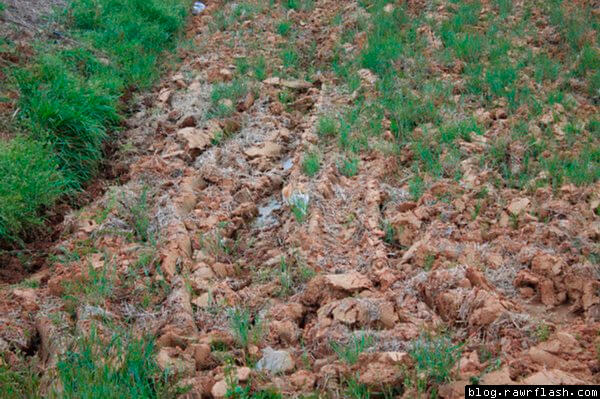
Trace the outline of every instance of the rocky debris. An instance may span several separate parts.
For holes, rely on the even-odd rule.
[[[269,347],[268,347],[263,350],[263,355],[256,365],[257,370],[262,371],[267,371],[273,374],[280,374],[289,372],[294,369],[294,361],[290,353],[285,350],[275,350]]]
[[[320,328],[325,328],[329,326],[334,322],[339,322],[353,328],[394,328],[398,320],[398,316],[395,312],[393,304],[389,302],[380,300],[375,300],[368,298],[346,298],[341,300],[331,302],[319,308],[317,315]]]
[[[213,137],[203,130],[192,127],[185,127],[177,131],[177,136],[184,142],[186,146],[186,150],[194,160],[204,150],[211,145],[211,141]]]
[[[528,377],[521,381],[522,384],[531,385],[580,385],[585,383],[581,380],[559,369],[549,369],[540,371]]]
[[[163,370],[167,370],[174,373],[179,376],[182,377],[190,376],[194,374],[196,369],[194,360],[190,354],[184,352],[179,348],[169,348],[165,347],[160,349],[156,357],[156,361],[159,367]]]
[[[374,388],[382,385],[398,386],[402,384],[404,376],[400,367],[390,367],[388,363],[369,362],[359,375],[359,382],[366,385]]]
[[[410,145],[387,153],[397,142],[394,115],[381,114],[381,137],[368,136],[368,150],[357,153],[358,171],[351,177],[342,172],[341,131],[333,139],[319,135],[318,124],[324,115],[342,115],[361,97],[367,104],[378,98],[379,75],[369,68],[357,71],[360,85],[352,94],[325,70],[309,81],[271,76],[261,82],[252,78],[257,71],[242,72],[246,50],[228,28],[212,30],[217,3],[211,3],[189,32],[193,41],[202,41],[203,54],[187,49],[183,65],[140,105],[140,111],[125,124],[124,138],[137,147],[124,164],[130,180],[69,218],[55,252],[58,261],[28,285],[9,286],[0,296],[1,309],[11,309],[0,316],[0,351],[6,364],[16,361],[16,353],[34,351],[39,337],[39,358],[50,367],[67,347],[69,330],[85,336],[93,323],[102,340],[112,332],[110,325],[132,325],[135,333],[155,335],[158,366],[175,374],[180,386],[191,385],[186,398],[226,397],[228,386],[226,375],[230,370],[239,384],[252,390],[272,387],[291,397],[318,392],[344,393],[350,377],[378,392],[382,386],[403,387],[405,399],[419,395],[403,384],[415,367],[409,350],[413,342],[446,331],[462,349],[449,381],[438,388],[440,397],[459,398],[472,377],[485,384],[550,383],[598,383],[597,335],[600,306],[596,243],[600,237],[598,185],[518,188],[497,183],[502,177],[488,164],[492,146],[502,141],[521,110],[511,110],[503,100],[488,108],[463,104],[480,131],[455,140],[462,158],[451,161],[446,149],[437,154],[444,174],[432,180],[412,172],[421,155]],[[311,10],[293,10],[279,16],[302,34],[298,52],[305,43],[318,42],[316,60],[331,63],[331,53],[345,30],[354,31],[368,14],[355,2],[322,1]],[[283,37],[274,33],[267,13],[257,13],[248,19],[231,23],[262,35],[261,55],[267,60],[267,74],[277,75]],[[74,309],[75,321],[55,309],[65,309],[64,295],[79,286],[92,287],[88,270],[102,274],[114,265],[107,277],[112,292]],[[149,200],[140,216],[157,242],[145,242],[114,232],[133,232],[132,219],[118,215],[121,191],[134,198],[149,185]],[[553,121],[567,111],[552,107],[525,127],[539,139],[548,131],[564,141],[564,127]],[[355,364],[347,364],[333,353],[332,342],[349,346],[364,333],[373,334],[372,346],[362,349]],[[427,71],[453,82],[453,97],[465,89],[465,82],[455,78],[466,65],[457,59],[452,66],[432,63]],[[526,157],[526,149],[511,140],[504,161],[516,177]],[[230,316],[231,307],[248,313],[242,323],[252,341],[242,349]],[[366,29],[342,46],[340,57],[353,55],[370,44]],[[248,92],[211,99],[212,88],[238,84],[241,78],[248,84]],[[436,123],[419,123],[410,134],[426,143],[441,132]],[[425,39],[426,51],[444,46],[434,27],[420,26],[417,33]],[[304,158],[312,151],[318,154],[319,170],[312,178],[305,173]],[[296,220],[290,205],[298,198],[306,199],[305,221]],[[207,111],[221,104],[231,113],[218,119]],[[448,18],[449,10],[446,4],[435,11],[432,18]],[[406,13],[418,12],[421,2],[406,2]],[[348,137],[352,146],[363,126],[356,125]],[[48,322],[50,315],[62,314],[59,329]],[[399,59],[396,66],[410,69],[414,59]],[[395,14],[399,6],[389,3],[382,12]],[[593,113],[596,106],[580,103],[585,112]],[[343,18],[340,26],[330,24],[338,13]],[[226,373],[224,358],[233,362]]]
[[[279,157],[281,154],[283,149],[281,145],[272,142],[268,142],[260,146],[255,146],[251,147],[244,151],[246,155],[250,158],[263,157],[272,158]]]
[[[298,390],[306,392],[311,391],[314,387],[316,380],[316,376],[312,373],[306,370],[300,370],[290,375],[289,379],[292,386]]]
[[[41,316],[35,321],[36,330],[39,335],[41,344],[40,349],[40,357],[46,366],[51,368],[56,364],[59,356],[65,353],[70,342],[71,338],[61,327],[47,317]]]
[[[309,82],[301,80],[292,80],[282,79],[278,77],[270,77],[272,78],[265,79],[262,83],[269,85],[280,86],[291,89],[300,90],[307,90],[314,86]]]
[[[324,276],[326,281],[332,288],[351,292],[353,291],[370,288],[372,285],[371,281],[365,276],[359,273],[348,273],[344,274],[332,274]]]
[[[510,213],[514,215],[518,215],[522,213],[529,205],[531,201],[527,198],[516,198],[508,205],[507,209]]]
[[[211,393],[214,398],[222,398],[226,396],[228,387],[227,385],[227,381],[225,380],[221,380],[216,383],[212,386]]]
[[[39,309],[37,293],[36,289],[26,288],[21,289],[13,289],[12,293],[18,300],[22,302],[24,309],[31,311],[35,311]]]
[[[195,128],[197,125],[197,121],[195,116],[193,115],[188,115],[179,122],[178,126],[180,129],[189,128]]]

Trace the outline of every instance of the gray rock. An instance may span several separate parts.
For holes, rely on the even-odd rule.
[[[275,350],[269,347],[266,347],[263,352],[263,357],[257,362],[256,366],[259,371],[265,370],[273,374],[285,373],[294,370],[294,361],[292,357],[288,351],[282,350]]]

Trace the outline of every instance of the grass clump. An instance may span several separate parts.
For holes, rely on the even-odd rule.
[[[449,381],[454,366],[460,357],[461,353],[461,345],[455,345],[445,336],[434,337],[426,335],[420,338],[414,342],[409,352],[410,356],[414,359],[417,375],[425,375],[427,380],[431,382],[440,384]]]
[[[264,57],[260,56],[255,59],[253,65],[253,71],[255,79],[259,81],[262,81],[266,79],[267,75],[266,61]]]
[[[341,174],[349,178],[357,175],[359,162],[358,158],[354,157],[345,157],[338,166],[338,168]]]
[[[291,29],[292,25],[290,21],[283,21],[279,23],[277,27],[277,32],[282,36],[288,36],[291,31]]]
[[[38,392],[40,384],[40,376],[34,371],[32,367],[25,366],[14,369],[7,366],[4,362],[0,367],[0,397],[7,399],[37,399],[42,397]]]
[[[539,323],[534,332],[534,334],[538,342],[544,342],[548,340],[550,336],[552,331],[550,326],[548,324],[544,323]]]
[[[356,364],[359,358],[360,354],[364,352],[374,344],[374,339],[371,335],[361,334],[361,335],[352,337],[348,343],[343,344],[333,341],[330,342],[331,349],[335,352],[339,359],[351,365]]]
[[[371,399],[371,392],[366,384],[361,384],[357,378],[349,378],[346,382],[346,389],[345,391],[346,397],[354,399]]]
[[[168,371],[161,371],[155,360],[155,347],[151,340],[130,338],[124,335],[114,335],[106,342],[102,342],[93,329],[90,336],[80,338],[74,350],[67,352],[60,360],[57,365],[58,377],[62,386],[61,398],[68,399],[82,398],[93,399],[115,399],[132,398],[147,399],[170,398],[176,396],[178,392],[170,383],[168,378]]]
[[[330,136],[335,136],[337,132],[338,128],[335,119],[329,116],[324,115],[319,118],[317,124],[317,132],[321,137]]]
[[[230,115],[234,112],[236,103],[248,93],[248,87],[245,81],[241,79],[236,79],[229,83],[221,83],[214,86],[211,95],[212,108],[209,113],[213,117],[225,117]]]
[[[292,10],[300,11],[301,10],[309,10],[313,8],[314,6],[314,0],[282,0],[281,3],[283,7]]]
[[[174,47],[176,38],[184,25],[188,4],[183,0],[82,0],[70,2],[60,17],[65,31],[74,39],[71,44],[39,43],[40,53],[32,58],[27,67],[11,67],[7,72],[19,93],[17,127],[31,132],[31,138],[40,144],[28,143],[19,138],[13,143],[0,146],[0,164],[12,159],[17,166],[22,159],[31,158],[33,163],[25,168],[4,168],[0,177],[0,190],[8,189],[12,193],[9,199],[0,192],[0,240],[14,241],[28,228],[40,226],[42,219],[37,213],[53,205],[57,198],[82,187],[84,183],[94,176],[103,157],[103,143],[108,139],[110,131],[117,129],[123,104],[134,90],[148,88],[159,75],[159,58],[164,51]],[[34,185],[21,175],[21,170],[40,172]]]
[[[41,208],[52,206],[59,197],[67,191],[69,182],[60,171],[58,167],[58,161],[53,152],[44,144],[21,137],[19,137],[9,142],[0,141],[0,239],[5,239],[18,241],[20,236],[24,236],[28,228],[41,226],[44,220],[38,212]]]
[[[313,177],[319,172],[320,168],[320,162],[319,155],[314,152],[310,152],[303,157],[302,164],[303,172],[309,177]]]
[[[257,342],[261,339],[263,332],[263,323],[261,318],[257,314],[252,321],[250,310],[243,308],[231,308],[228,313],[229,321],[229,325],[236,343],[242,348],[246,348],[250,342]]]
[[[290,206],[291,210],[295,217],[298,223],[303,223],[308,215],[309,211],[309,199],[308,195],[301,193],[294,193],[291,197],[289,201]]]

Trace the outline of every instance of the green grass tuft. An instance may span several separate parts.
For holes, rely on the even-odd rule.
[[[61,16],[64,28],[74,39],[72,47],[47,42],[39,44],[40,52],[25,68],[8,70],[19,91],[18,110],[19,127],[29,131],[34,143],[18,138],[13,143],[0,145],[0,240],[15,241],[26,229],[42,225],[41,211],[53,205],[57,198],[81,188],[97,171],[103,156],[103,145],[111,132],[118,129],[123,102],[132,90],[148,88],[160,74],[159,59],[163,52],[174,47],[178,35],[184,26],[188,4],[185,0],[80,0],[70,2]]]
[[[62,386],[61,398],[68,399],[110,399],[137,398],[141,399],[168,398],[176,396],[177,390],[172,387],[168,379],[168,373],[161,371],[155,361],[154,354],[155,348],[151,340],[129,338],[123,335],[114,335],[106,342],[102,342],[93,329],[90,336],[80,338],[74,350],[67,352],[57,364],[58,376]]]
[[[320,169],[320,163],[319,154],[311,152],[304,156],[302,163],[302,167],[303,171],[306,175],[310,177],[314,177],[318,173]]]
[[[364,334],[352,337],[349,342],[345,344],[341,344],[337,342],[331,341],[330,345],[332,349],[337,355],[339,359],[351,365],[356,364],[361,353],[365,352],[368,349],[374,344],[374,340],[372,336]]]
[[[8,239],[12,241],[18,241],[20,236],[24,236],[28,229],[42,226],[44,220],[38,212],[40,208],[52,206],[58,198],[68,190],[69,182],[60,171],[58,165],[58,160],[50,149],[42,143],[29,140],[22,137],[19,137],[9,142],[0,142],[0,239]]]
[[[423,336],[414,342],[409,353],[416,363],[416,370],[418,375],[425,375],[428,380],[440,384],[449,381],[454,366],[460,357],[461,353],[461,345],[453,345],[449,338],[443,336],[439,337]]]

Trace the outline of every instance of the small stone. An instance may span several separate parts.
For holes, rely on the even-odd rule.
[[[289,379],[292,386],[299,389],[306,391],[310,390],[313,388],[316,381],[316,376],[312,373],[306,370],[299,370],[291,375]]]
[[[263,352],[263,356],[256,365],[257,370],[262,371],[262,370],[267,371],[273,374],[285,373],[293,370],[294,366],[294,361],[292,357],[288,351],[282,350],[275,350],[267,346]]]
[[[233,101],[230,99],[226,98],[219,101],[219,104],[226,108],[230,109],[233,108]]]
[[[530,200],[527,198],[517,198],[512,201],[509,205],[507,209],[510,213],[514,215],[518,215],[524,210],[525,210],[530,203]]]
[[[192,346],[193,356],[196,363],[196,369],[203,369],[214,365],[214,359],[211,353],[211,347],[207,344],[196,344]]]
[[[219,74],[220,76],[223,80],[228,81],[232,79],[233,75],[233,74],[230,70],[226,68],[223,68],[219,70]]]
[[[238,381],[242,382],[246,382],[249,378],[251,373],[251,369],[247,367],[240,367],[236,369],[236,374]]]
[[[216,383],[212,386],[211,393],[214,398],[224,398],[227,393],[227,383],[225,380],[221,380]]]
[[[260,157],[258,156],[267,157],[277,157],[281,154],[283,150],[282,146],[276,143],[271,142],[267,142],[260,146],[254,146],[244,151],[247,156],[251,158]]]
[[[371,281],[365,276],[356,272],[351,273],[339,274],[331,274],[325,276],[326,281],[335,288],[338,289],[349,291],[359,290],[369,288],[371,287]]]

